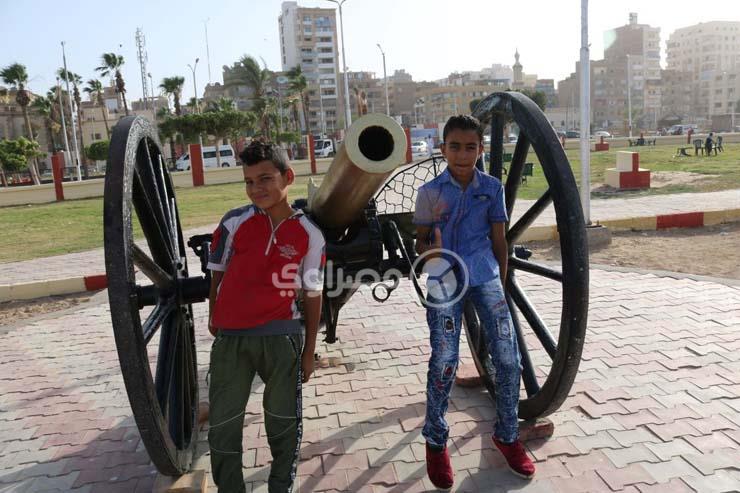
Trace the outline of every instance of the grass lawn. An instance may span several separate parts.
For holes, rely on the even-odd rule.
[[[103,204],[102,197],[37,205],[6,207],[0,209],[0,263],[16,261],[87,250],[102,247],[102,216]],[[698,192],[740,188],[740,144],[725,144],[725,151],[718,156],[674,158],[676,145],[622,149],[640,151],[641,167],[656,171],[681,171],[717,176],[699,183],[684,185],[671,185],[646,191],[604,195],[609,196],[632,196],[686,192]],[[244,186],[240,183],[192,188],[178,188],[176,194],[184,229],[216,223],[226,211],[246,202]],[[519,198],[535,199],[543,193],[547,185],[536,157],[532,151],[528,160],[535,163],[534,174],[520,189]],[[614,167],[616,160],[616,150],[591,154],[591,183],[597,185],[603,182],[605,168]],[[291,191],[291,200],[306,196],[307,177],[298,177]],[[578,150],[567,150],[577,183],[580,179],[580,163]],[[593,197],[600,198],[596,192]]]

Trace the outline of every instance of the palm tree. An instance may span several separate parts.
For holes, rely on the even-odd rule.
[[[269,104],[265,98],[268,88],[268,84],[272,73],[265,67],[261,67],[254,57],[245,54],[240,60],[240,75],[243,80],[253,91],[253,109],[259,116],[262,133],[265,137],[269,136],[270,125],[268,116],[269,112]]]
[[[31,101],[29,94],[25,87],[28,82],[28,74],[25,66],[19,63],[15,63],[3,68],[0,72],[0,76],[5,84],[9,84],[16,88],[16,100],[22,111],[29,140],[35,141],[28,113],[28,107]],[[29,168],[34,184],[40,184],[38,169],[39,169],[39,161],[37,156],[33,162],[29,164]]]
[[[76,110],[77,127],[79,132],[80,140],[80,146],[82,165],[85,178],[88,178],[87,159],[85,151],[84,136],[82,125],[81,100],[79,86],[82,82],[82,77],[77,74],[64,69],[65,68],[59,68],[57,73],[60,78],[67,81],[72,84],[73,88],[72,95],[75,102]]]
[[[96,79],[91,79],[87,81],[87,86],[83,90],[90,95],[90,99],[100,106],[101,108],[106,130],[107,138],[110,139],[110,131],[108,121],[108,114],[106,105],[103,97],[104,91],[102,83]]]
[[[184,77],[177,76],[163,78],[159,87],[169,96],[173,97],[175,112],[176,116],[181,116],[182,113],[181,108],[180,99],[183,86],[185,81]]]
[[[310,98],[307,90],[308,84],[304,74],[302,73],[300,65],[296,65],[286,73],[290,80],[289,85],[289,89],[292,93],[299,94],[304,118],[305,129],[307,134],[310,133],[309,120],[309,114]]]
[[[129,114],[125,92],[126,92],[125,85],[120,69],[124,63],[124,58],[120,55],[113,53],[104,53],[101,58],[103,64],[95,69],[100,72],[102,76],[114,76],[116,83],[116,92],[121,94],[125,111],[125,115],[128,116]]]
[[[199,100],[196,99],[196,97],[191,97],[187,103],[186,102],[186,106],[190,111],[192,113],[196,113],[199,105]]]
[[[31,103],[31,107],[39,114],[43,117],[49,143],[49,152],[53,154],[56,150],[56,144],[54,138],[54,127],[55,123],[52,117],[54,110],[54,96],[53,93],[44,97],[38,97]]]
[[[234,102],[232,99],[221,96],[216,101],[210,101],[208,105],[207,112],[222,111],[234,111]]]

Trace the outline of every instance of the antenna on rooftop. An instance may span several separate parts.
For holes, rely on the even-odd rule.
[[[140,65],[142,85],[142,98],[145,110],[148,108],[148,99],[149,91],[146,78],[147,76],[147,69],[146,65],[148,60],[148,57],[145,46],[145,37],[141,28],[137,28],[135,37],[137,49],[137,55]]]

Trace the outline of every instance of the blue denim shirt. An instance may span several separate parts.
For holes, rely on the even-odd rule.
[[[472,181],[464,191],[446,168],[442,173],[419,189],[413,221],[415,225],[439,227],[442,232],[442,247],[452,251],[462,258],[468,271],[470,286],[477,286],[499,277],[498,263],[492,251],[492,243],[490,237],[491,223],[507,222],[503,187],[500,180],[476,169]],[[421,238],[417,241],[428,241]]]

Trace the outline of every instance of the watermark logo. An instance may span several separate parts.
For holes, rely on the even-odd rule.
[[[407,277],[398,268],[391,268],[381,273],[375,269],[367,268],[350,275],[345,273],[344,267],[334,268],[334,263],[330,260],[326,262],[325,277],[323,268],[315,268],[302,270],[299,264],[291,263],[285,264],[279,273],[275,272],[272,276],[272,285],[280,290],[280,296],[294,297],[297,290],[304,288],[312,295],[317,296],[321,294],[323,286],[333,287],[326,291],[326,297],[333,298],[342,295],[345,291],[358,288],[364,284],[373,285],[378,284],[395,285],[397,280]],[[433,251],[428,251],[416,258],[412,265],[411,277],[418,271],[427,276],[426,284],[427,296],[421,301],[424,306],[430,308],[444,308],[459,302],[465,295],[469,287],[470,277],[466,264],[457,253],[445,248]]]

